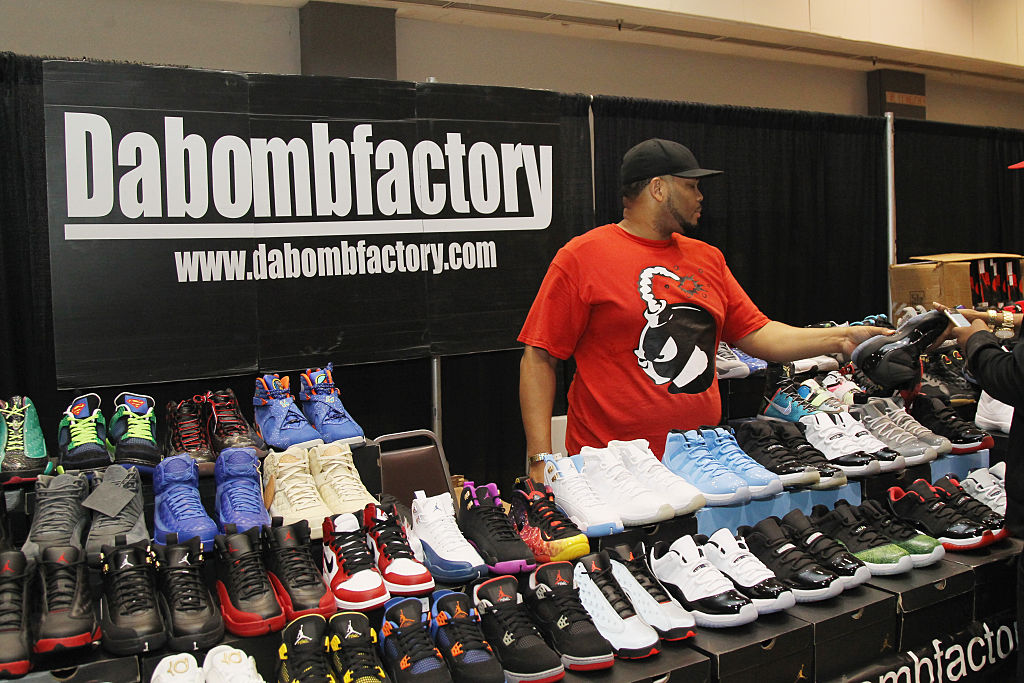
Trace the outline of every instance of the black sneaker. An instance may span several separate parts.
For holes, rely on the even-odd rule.
[[[0,554],[0,674],[7,676],[19,676],[28,672],[31,667],[31,648],[29,635],[31,627],[29,615],[32,599],[29,594],[32,583],[26,570],[28,565],[24,554],[19,550],[2,550]]]
[[[242,533],[237,533],[234,525],[228,524],[224,535],[216,535],[214,543],[217,559],[216,565],[217,575],[216,588],[226,629],[233,634],[243,636],[255,636],[283,629],[286,621],[284,612],[271,585],[262,559],[261,530],[254,527]]]
[[[43,550],[37,569],[40,579],[41,598],[33,651],[37,653],[45,653],[57,650],[75,648],[91,644],[99,638],[90,590],[84,552],[79,548],[71,546],[51,546]]]
[[[205,395],[207,432],[213,451],[218,454],[226,448],[253,448],[261,459],[268,453],[266,444],[242,413],[237,398],[231,388],[210,392]]]
[[[813,466],[802,461],[797,453],[791,452],[775,433],[770,424],[764,420],[753,419],[735,423],[735,436],[743,451],[768,470],[778,475],[784,486],[812,486],[820,482],[820,474]]]
[[[843,589],[842,582],[836,574],[820,565],[813,557],[797,546],[786,536],[780,526],[778,518],[769,517],[752,526],[742,526],[737,529],[738,535],[743,537],[749,550],[788,587],[792,590],[798,603],[813,602],[828,599],[840,594]]]
[[[854,349],[851,361],[873,382],[889,390],[913,387],[917,382],[920,371],[919,356],[945,332],[949,321],[941,311],[931,310],[907,320],[891,335],[878,335],[863,342]]]
[[[155,557],[159,600],[168,622],[169,644],[172,649],[183,652],[211,648],[223,638],[224,626],[220,610],[214,601],[204,579],[205,560],[198,537],[179,543],[176,534],[168,534],[167,545],[153,545],[152,549]]]
[[[474,485],[473,481],[465,481],[462,489],[458,514],[458,525],[464,536],[475,546],[491,572],[495,574],[513,574],[534,569],[536,564],[532,551],[518,534],[513,523],[504,510],[497,487],[493,484]]]
[[[911,416],[929,430],[940,436],[947,438],[952,444],[952,454],[972,453],[987,448],[992,448],[994,444],[993,437],[974,425],[959,418],[950,406],[940,398],[920,395],[914,401],[909,412]]]
[[[861,517],[872,524],[879,533],[909,553],[915,568],[930,565],[942,559],[946,555],[942,545],[937,539],[922,533],[906,522],[900,519],[878,501],[869,499],[862,502],[858,509]]]
[[[889,507],[897,517],[907,522],[917,529],[941,542],[943,547],[948,551],[968,550],[986,546],[994,541],[994,534],[983,525],[964,516],[945,503],[943,499],[925,479],[918,479],[904,490],[898,487],[892,487],[887,491]]]
[[[519,535],[530,548],[537,563],[575,559],[590,552],[589,540],[567,515],[556,507],[553,494],[547,485],[535,483],[530,477],[517,478],[509,501],[511,508],[509,515]]]
[[[417,597],[396,597],[385,603],[381,631],[381,648],[385,665],[389,672],[391,679],[397,683],[450,683],[452,679],[443,657],[429,637],[429,615],[424,612],[424,603]]]
[[[74,546],[82,549],[86,526],[89,521],[89,510],[81,506],[89,491],[89,484],[85,473],[66,473],[55,476],[39,475],[35,485],[35,498],[31,524],[22,550],[29,562],[38,561],[42,549],[51,546]]]
[[[166,438],[164,444],[164,452],[167,457],[187,453],[200,464],[200,470],[206,473],[212,472],[211,465],[215,462],[217,455],[212,449],[204,413],[206,398],[203,394],[187,398],[177,402],[171,401],[166,404]],[[208,465],[204,470],[203,464]]]
[[[263,527],[263,544],[264,558],[267,574],[288,621],[307,614],[318,613],[326,618],[336,611],[334,597],[325,584],[321,573],[312,556],[308,521],[302,520],[287,526],[283,526],[283,518],[274,517],[271,527]]]
[[[335,683],[327,653],[327,623],[324,617],[318,613],[301,617],[290,622],[281,633],[282,643],[278,651],[279,662],[277,683]]]
[[[955,406],[972,404],[977,402],[979,389],[968,381],[962,373],[962,369],[953,359],[950,354],[937,352],[922,357],[922,375],[921,392],[931,396],[937,396],[945,399]]]
[[[834,539],[822,533],[800,509],[794,509],[780,519],[780,526],[789,539],[809,555],[824,568],[836,574],[842,583],[845,590],[864,583],[870,579],[872,574],[865,564]]]
[[[371,626],[366,614],[358,612],[340,612],[332,616],[328,624],[328,642],[331,664],[337,679],[354,683],[392,683],[385,672],[379,655],[377,633]]]
[[[155,572],[152,556],[148,547],[141,545],[119,545],[115,547],[103,546],[101,557],[103,592],[100,601],[99,617],[103,647],[115,655],[129,655],[155,651],[163,647],[167,640],[167,635],[157,599]]]
[[[113,455],[113,462],[127,466],[134,466],[142,468],[149,472],[158,465],[163,456],[162,449],[157,445],[156,432],[155,402],[152,397],[140,394],[123,392],[115,398],[115,411],[108,424],[107,435],[107,448]]]
[[[456,683],[473,683],[477,681],[491,683],[503,683],[505,679],[503,670],[490,645],[484,640],[477,611],[468,595],[446,590],[434,591],[431,612],[431,636],[441,652]]]
[[[804,464],[813,467],[817,470],[819,477],[818,483],[810,485],[811,490],[826,490],[840,487],[848,483],[847,477],[841,468],[831,464],[822,452],[809,443],[806,439],[799,423],[770,420],[765,422],[771,426],[774,435],[780,442]]]
[[[564,669],[559,655],[548,646],[530,617],[529,613],[518,592],[518,582],[514,576],[499,576],[476,584],[473,589],[473,599],[481,618],[481,627],[486,639],[497,653],[509,682],[530,681],[556,681],[564,677]]]
[[[614,652],[607,640],[600,634],[591,617],[580,601],[579,594],[574,582],[573,565],[566,560],[540,565],[531,575],[529,581],[529,592],[525,593],[525,601],[534,617],[534,622],[551,648],[560,655],[563,666],[566,670],[586,671],[608,668],[614,665]]]
[[[1004,516],[996,512],[967,493],[953,476],[947,475],[934,482],[931,487],[947,505],[971,520],[979,523],[992,532],[997,541],[1009,535],[1009,531],[1006,527]]]
[[[132,493],[132,497],[119,512],[112,516],[93,510],[91,522],[85,546],[89,564],[94,567],[99,565],[101,548],[105,545],[116,545],[115,538],[120,535],[124,535],[128,544],[143,543],[150,538],[145,519],[141,477],[138,469],[134,467],[125,468],[115,464],[93,478],[94,492],[100,485],[115,486]]]
[[[871,523],[861,518],[858,510],[852,506],[843,498],[835,503],[834,509],[830,510],[824,505],[814,505],[810,516],[812,523],[824,533],[841,543],[870,569],[873,575],[890,575],[903,573],[909,571],[914,567],[909,554],[889,539],[879,534]]]

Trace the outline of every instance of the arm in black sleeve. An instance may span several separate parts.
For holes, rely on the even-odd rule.
[[[1008,353],[1002,349],[997,338],[991,332],[979,331],[969,337],[965,345],[965,351],[968,369],[987,392],[998,400],[1015,407],[1024,405],[1024,343],[1018,343],[1012,352]]]

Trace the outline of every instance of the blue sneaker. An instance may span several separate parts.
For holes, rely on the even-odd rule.
[[[244,532],[251,528],[271,525],[271,518],[264,504],[258,457],[253,449],[243,448],[230,448],[224,450],[216,461],[215,468],[216,489],[215,508],[220,532],[225,533],[225,525],[234,524],[238,532]]]
[[[505,683],[505,676],[502,666],[485,640],[480,625],[480,618],[470,595],[448,590],[437,590],[432,594],[431,621],[430,631],[432,638],[439,648],[456,680],[484,683]]]
[[[724,466],[709,450],[702,435],[696,430],[672,430],[667,435],[665,451],[662,461],[672,472],[682,477],[697,488],[704,496],[708,505],[726,505],[750,501],[750,491],[744,479]]]
[[[279,451],[283,451],[294,445],[311,441],[322,441],[321,435],[306,418],[296,405],[290,393],[288,376],[280,377],[276,374],[268,374],[256,379],[256,386],[253,400],[256,430],[266,443]]]
[[[437,683],[451,680],[445,661],[429,635],[429,614],[425,612],[423,602],[417,597],[395,597],[386,602],[380,633],[381,639],[380,645],[385,665],[394,681],[423,681],[427,683]]]
[[[730,347],[739,360],[748,366],[751,375],[758,373],[763,373],[767,368],[767,362],[759,358],[747,354],[737,347]]]
[[[340,393],[334,383],[332,373],[334,364],[328,363],[324,369],[308,369],[300,375],[299,403],[302,411],[326,443],[339,442],[361,445],[365,440],[363,430],[345,410],[340,399]]]
[[[819,412],[804,401],[792,386],[788,384],[780,387],[768,401],[763,413],[765,416],[791,422],[799,422],[801,418]]]
[[[189,454],[183,454],[165,458],[155,468],[153,477],[154,503],[154,543],[167,546],[167,535],[174,532],[181,541],[198,536],[204,550],[212,550],[214,538],[217,534],[217,525],[209,516],[203,506],[198,489],[198,464]]]
[[[737,442],[731,429],[719,427],[703,427],[700,431],[707,447],[715,457],[730,470],[740,476],[747,484],[752,499],[767,498],[783,491],[783,485],[778,475],[768,470],[744,452]]]

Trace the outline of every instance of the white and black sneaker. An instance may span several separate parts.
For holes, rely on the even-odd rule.
[[[879,462],[880,472],[895,472],[904,470],[906,466],[905,458],[896,450],[889,447],[873,435],[861,421],[848,412],[843,412],[833,416],[833,420],[841,427],[862,452],[866,452]]]
[[[876,474],[881,471],[878,461],[860,449],[843,428],[836,424],[832,417],[825,413],[814,413],[800,419],[805,428],[805,436],[808,442],[823,453],[830,463],[840,468],[849,477],[862,477]]]
[[[718,570],[705,558],[701,549],[691,536],[683,536],[670,545],[659,541],[650,550],[649,561],[655,575],[678,602],[694,616],[697,625],[712,628],[739,626],[756,620],[758,612],[752,601],[736,590],[731,581]]]
[[[796,601],[792,591],[775,577],[774,573],[750,552],[742,538],[736,538],[728,529],[722,528],[709,537],[695,536],[694,541],[701,545],[703,554],[714,567],[731,580],[737,590],[752,601],[759,614],[767,614],[787,609],[794,606]]]
[[[813,602],[828,599],[839,595],[843,590],[843,583],[835,573],[823,567],[811,556],[792,542],[781,529],[778,519],[774,517],[769,517],[752,526],[742,526],[738,528],[738,534],[743,537],[749,550],[773,572],[777,578],[791,589],[798,603]]]
[[[872,576],[870,569],[844,546],[818,529],[800,509],[793,509],[782,518],[779,523],[781,528],[788,538],[809,555],[824,568],[833,572],[838,576],[845,590],[867,582]]]
[[[581,602],[592,618],[600,633],[611,645],[618,657],[625,659],[636,659],[658,654],[659,634],[637,614],[624,590],[614,577],[611,561],[606,551],[584,555],[575,562],[574,575]]]
[[[612,571],[613,575],[625,592],[637,613],[651,626],[655,629],[664,641],[678,641],[694,636],[695,619],[673,598],[667,592],[655,576],[647,563],[646,552],[643,542],[639,542],[635,547],[631,548],[624,543],[606,549],[611,560]]]

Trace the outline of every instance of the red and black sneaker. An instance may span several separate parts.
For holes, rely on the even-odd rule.
[[[41,607],[33,652],[42,653],[85,646],[99,639],[100,635],[95,617],[89,587],[84,550],[72,546],[51,546],[43,550],[38,568],[42,593]]]
[[[555,506],[553,493],[546,485],[537,483],[527,476],[516,480],[509,502],[511,506],[510,516],[517,531],[532,552],[536,560],[541,563],[573,560],[590,552],[589,540],[575,524]]]
[[[996,541],[1009,536],[1009,531],[1006,527],[1004,517],[968,494],[951,474],[938,480],[932,485],[932,489],[938,493],[945,503],[966,517],[981,524],[993,533]]]
[[[366,533],[368,544],[373,551],[377,566],[391,595],[396,596],[422,595],[431,592],[434,588],[434,581],[428,569],[416,559],[410,546],[404,528],[398,523],[398,513],[394,506],[380,506],[370,503],[363,509],[363,528]]]
[[[263,527],[264,558],[269,579],[280,603],[284,608],[287,623],[304,615],[316,613],[326,618],[334,614],[337,608],[333,595],[328,589],[311,553],[309,526],[305,519],[287,526],[283,526],[283,518],[274,516],[271,527]]]
[[[231,388],[208,392],[205,396],[207,406],[206,419],[207,429],[213,450],[218,454],[226,448],[253,448],[261,459],[267,455],[267,445],[241,412],[237,398]]]
[[[212,473],[217,455],[212,449],[203,413],[206,395],[197,395],[177,402],[171,401],[167,403],[166,412],[167,435],[164,450],[167,457],[186,453],[199,463],[200,472]]]
[[[26,572],[27,562],[23,553],[19,550],[2,550],[0,554],[0,675],[9,676],[21,676],[31,669],[30,653],[31,647],[29,637],[30,628],[29,611],[32,600],[28,593],[31,585]]]
[[[970,453],[993,447],[994,443],[993,437],[973,424],[960,419],[949,405],[942,399],[933,396],[919,395],[914,401],[909,412],[912,417],[937,435],[947,438],[952,444],[952,454]]]
[[[226,528],[226,534],[216,536],[214,545],[218,560],[216,588],[226,628],[231,633],[241,636],[255,636],[283,629],[286,622],[284,611],[279,603],[262,560],[260,528],[254,527],[242,533],[236,533],[236,526],[228,524]]]
[[[920,531],[940,541],[945,549],[951,551],[969,550],[983,547],[995,541],[995,537],[989,529],[961,514],[947,504],[926,480],[918,479],[905,490],[898,487],[888,488],[888,503],[894,514]]]

